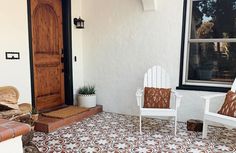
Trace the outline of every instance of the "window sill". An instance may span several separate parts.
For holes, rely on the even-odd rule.
[[[230,90],[230,88],[218,87],[214,87],[200,86],[183,85],[179,85],[181,86],[176,87],[176,89],[181,90],[190,90],[203,91],[218,92],[228,92],[226,91]]]

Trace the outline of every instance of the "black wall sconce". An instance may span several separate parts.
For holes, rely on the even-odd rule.
[[[74,23],[76,27],[76,28],[83,29],[84,29],[84,23],[85,21],[79,17],[78,19],[76,18],[74,18]]]

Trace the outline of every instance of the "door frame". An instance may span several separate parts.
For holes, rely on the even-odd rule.
[[[64,82],[65,88],[64,86],[65,94],[65,104],[68,105],[73,105],[74,101],[73,90],[73,79],[72,54],[72,36],[71,29],[72,31],[71,24],[71,0],[62,0],[62,8],[63,28],[63,36],[64,56]],[[35,102],[34,83],[34,72],[33,61],[32,42],[32,34],[31,15],[31,11],[30,0],[27,0],[27,7],[28,23],[28,27],[29,47],[30,66],[31,88],[31,95],[32,107],[35,108]]]

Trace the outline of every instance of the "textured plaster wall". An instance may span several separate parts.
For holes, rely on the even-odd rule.
[[[83,30],[79,29],[76,29],[73,22],[73,19],[78,17],[81,16],[82,11],[81,0],[72,0],[72,13],[71,11],[72,17],[72,41],[73,39],[72,43],[73,65],[73,82],[74,94],[74,98],[76,98],[76,94],[79,87],[83,86],[84,85],[83,80],[83,50],[82,52],[83,47],[82,44],[83,40],[82,38]],[[77,61],[75,63],[74,59],[75,55],[77,57]],[[76,103],[76,99],[74,101],[75,105]]]
[[[1,20],[0,29],[0,71],[1,69],[0,76],[0,86],[10,85],[16,87],[20,92],[20,97],[19,102],[31,102],[31,94],[30,77],[29,54],[28,34],[27,11],[27,0],[17,0],[19,1],[12,0],[2,1],[0,3],[0,22]],[[20,60],[5,60],[5,51],[15,51],[20,52]]]
[[[164,67],[169,73],[171,77],[171,85],[173,89],[178,85],[179,73],[179,65],[181,40],[182,20],[183,0],[173,1],[157,0],[157,11],[145,12],[143,10],[141,0],[82,0],[82,14],[86,21],[86,29],[84,29],[83,38],[84,76],[84,83],[96,84],[97,94],[97,103],[103,105],[105,111],[127,114],[138,115],[138,108],[136,103],[135,94],[137,88],[142,87],[144,74],[147,69],[152,66],[158,64]],[[192,91],[179,91],[183,96],[183,100],[179,110],[179,120],[184,121],[190,118],[198,118],[202,119],[204,106],[200,96],[211,93],[206,92]]]
[[[20,97],[19,102],[27,102],[31,103],[31,93],[30,70],[29,49],[28,30],[27,7],[27,0],[9,0],[5,1],[1,0],[0,3],[0,19],[1,23],[0,28],[0,81],[0,86],[11,85],[16,87],[20,92]],[[73,57],[77,55],[78,62],[73,62],[73,73],[74,91],[83,84],[82,59],[82,31],[75,28],[72,20],[72,43]],[[80,16],[81,9],[80,0],[72,0],[72,18]],[[13,61],[5,59],[5,51],[19,51],[22,59]]]

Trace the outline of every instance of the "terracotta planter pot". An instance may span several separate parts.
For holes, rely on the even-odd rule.
[[[78,96],[77,94],[78,105],[82,107],[87,107],[88,108],[97,106],[96,105],[96,95],[95,94],[91,95],[83,95],[79,94]]]

